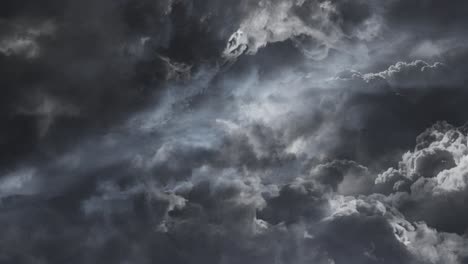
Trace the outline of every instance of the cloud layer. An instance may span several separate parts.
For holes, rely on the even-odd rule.
[[[468,126],[467,89],[466,4],[462,1],[356,1],[346,0],[202,1],[183,0],[59,1],[5,1],[0,4],[0,63],[2,95],[0,101],[0,263],[224,263],[293,263],[346,264],[361,263],[468,264]]]

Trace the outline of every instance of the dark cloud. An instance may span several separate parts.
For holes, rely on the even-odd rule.
[[[467,170],[468,166],[466,84],[467,60],[465,4],[461,1],[360,1],[340,0],[210,1],[197,2],[189,0],[49,1],[3,1],[0,5],[0,191],[0,263],[314,263],[325,264],[382,263],[466,263],[468,258]]]
[[[425,30],[429,31],[436,30],[444,30],[445,27],[450,27],[450,30],[464,30],[462,25],[466,22],[466,18],[463,14],[468,9],[468,5],[464,1],[451,0],[443,3],[436,1],[426,1],[422,0],[420,1],[415,1],[410,3],[405,1],[391,1],[388,10],[388,16],[391,21],[400,25],[400,26],[415,27],[419,30]]]

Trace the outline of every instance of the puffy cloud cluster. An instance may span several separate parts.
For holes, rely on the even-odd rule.
[[[413,220],[425,222],[431,226],[443,231],[464,233],[468,227],[466,223],[467,216],[463,207],[467,197],[466,157],[467,153],[466,127],[454,127],[441,121],[423,133],[418,138],[415,150],[404,154],[400,163],[398,169],[390,169],[379,175],[376,181],[377,186],[385,186],[386,191],[392,193],[390,200]]]
[[[213,145],[200,146],[196,141],[175,142],[168,141],[156,149],[153,156],[142,156],[96,170],[81,172],[92,175],[71,182],[65,179],[63,187],[49,185],[40,178],[42,173],[64,172],[62,164],[41,172],[27,170],[10,175],[1,182],[3,216],[0,220],[5,231],[4,244],[0,260],[7,262],[59,262],[73,256],[72,263],[91,262],[111,263],[117,261],[148,263],[155,261],[173,261],[177,263],[235,263],[239,262],[284,263],[463,263],[466,253],[467,239],[433,220],[459,219],[464,215],[445,215],[451,213],[464,213],[462,201],[452,201],[463,197],[466,190],[457,189],[463,180],[466,140],[466,129],[439,123],[420,135],[415,150],[405,154],[399,168],[387,171],[375,177],[371,169],[352,161],[340,160],[324,163],[305,160],[288,153],[285,146],[274,146],[278,140],[266,128],[254,127],[245,129],[223,130],[225,134],[223,141]],[[395,181],[389,172],[398,173],[400,181],[406,181],[410,188],[405,190],[394,188],[380,195],[381,186]],[[447,152],[452,156],[454,165],[439,167],[447,158]],[[31,240],[19,252],[15,249],[29,235]],[[79,160],[75,166],[79,167],[90,162]],[[433,174],[438,172],[437,176],[424,175],[428,171]],[[451,206],[443,203],[448,196]],[[456,183],[450,190],[447,183]],[[42,222],[40,229],[35,225]],[[57,253],[58,248],[66,248]]]

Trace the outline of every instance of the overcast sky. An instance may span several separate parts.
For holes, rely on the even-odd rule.
[[[468,1],[457,0],[99,0],[1,0],[0,11],[0,263],[13,264],[157,264],[375,264],[380,263],[417,264],[468,264],[468,122]]]

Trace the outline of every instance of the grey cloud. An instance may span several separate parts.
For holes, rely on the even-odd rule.
[[[466,199],[466,180],[464,174],[466,150],[466,134],[463,127],[457,128],[445,123],[438,123],[423,133],[418,137],[416,151],[404,154],[400,163],[398,171],[391,169],[378,176],[376,183],[382,185],[393,184],[393,190],[408,192],[408,195],[396,195],[391,198],[401,209],[405,213],[412,219],[424,221],[429,225],[438,229],[450,232],[465,232],[466,226],[460,222],[455,224],[460,219],[466,219],[463,203]],[[406,188],[400,189],[401,180]]]
[[[238,57],[244,53],[255,54],[261,48],[270,43],[282,42],[290,39],[294,41],[295,45],[307,58],[315,60],[322,60],[327,57],[331,49],[342,49],[347,38],[354,38],[370,40],[379,34],[379,25],[370,28],[369,24],[373,23],[373,8],[370,4],[362,2],[338,1],[278,1],[272,2],[260,1],[259,5],[253,8],[249,15],[242,20],[238,31],[232,35],[224,52],[226,57]]]
[[[460,125],[467,121],[466,58],[464,4],[458,1],[439,3],[432,1],[352,1],[348,0],[202,1],[180,0],[65,1],[5,1],[0,6],[0,63],[2,95],[0,99],[0,252],[1,263],[315,263],[325,264],[356,263],[467,263],[467,252],[467,127]]]
[[[339,198],[336,205],[337,210],[329,221],[335,221],[339,222],[349,221],[355,224],[365,224],[376,227],[380,221],[381,227],[380,232],[386,229],[392,234],[378,240],[372,241],[377,237],[370,235],[369,237],[371,241],[366,252],[364,243],[361,258],[369,263],[383,263],[395,261],[402,261],[412,263],[461,263],[466,255],[465,245],[467,242],[465,237],[447,233],[439,232],[423,223],[412,223],[406,220],[404,216],[391,206],[381,202],[383,197],[371,196],[366,198],[356,199],[351,198],[347,199]],[[380,254],[385,254],[393,250],[398,251],[384,258]],[[378,247],[385,246],[390,248],[384,249]],[[401,259],[391,259],[396,257]]]
[[[40,56],[40,47],[38,42],[41,37],[51,37],[54,35],[55,27],[54,23],[50,21],[45,21],[39,24],[33,24],[26,21],[16,21],[9,24],[4,22],[3,29],[7,34],[3,35],[0,41],[0,52],[7,56],[19,55],[31,59]]]
[[[6,205],[10,208],[5,220],[24,215],[50,221],[24,250],[24,254],[14,251],[13,246],[20,242],[31,224],[25,220],[13,225],[20,232],[8,234],[7,239],[12,247],[6,247],[5,261],[19,260],[29,264],[35,261],[60,261],[73,253],[73,248],[79,252],[76,262],[86,261],[90,262],[127,260],[142,263],[170,260],[182,263],[256,261],[262,263],[277,261],[281,263],[301,263],[312,261],[319,263],[389,263],[397,261],[407,263],[457,263],[464,254],[465,239],[455,234],[439,233],[426,225],[409,222],[405,217],[413,215],[401,206],[402,214],[393,206],[392,196],[362,195],[355,197],[345,197],[334,191],[340,192],[339,184],[346,182],[346,178],[355,179],[370,177],[368,169],[352,161],[337,161],[316,166],[311,175],[290,179],[284,184],[273,183],[269,172],[241,166],[236,163],[224,163],[225,168],[219,167],[214,159],[201,160],[198,167],[187,162],[193,161],[197,164],[197,154],[182,157],[186,163],[177,163],[174,168],[188,167],[192,170],[182,178],[170,177],[171,181],[161,181],[159,168],[144,177],[136,177],[134,170],[110,169],[97,174],[88,187],[75,188],[59,197],[36,202],[40,205],[34,213],[25,207],[17,207],[22,203],[30,203],[23,197],[3,199],[3,211]],[[69,250],[50,256],[46,253],[59,245],[50,243],[50,248],[36,251],[42,240],[59,242]],[[155,160],[171,161],[174,157],[166,147],[157,154]],[[55,234],[52,224],[59,228],[67,228],[67,236]],[[440,143],[437,139],[419,137],[419,142]],[[330,170],[342,174],[331,183],[323,180],[332,180]],[[442,141],[446,137],[436,130],[428,130]],[[65,214],[75,218],[71,223],[60,220]],[[71,246],[77,241],[85,241],[78,248]],[[185,146],[174,151],[179,154],[189,148]],[[154,246],[165,250],[155,252],[149,249]],[[365,191],[354,189],[356,195]],[[121,253],[112,253],[118,247]],[[414,185],[412,195],[417,195]]]
[[[411,184],[411,180],[406,177],[401,171],[394,168],[390,168],[385,171],[378,175],[378,176],[375,180],[376,188],[379,192],[387,194],[394,192],[409,192]]]
[[[418,257],[418,258],[427,263],[465,263],[467,254],[466,247],[467,241],[465,237],[458,236],[454,234],[438,232],[424,224],[417,224],[417,229],[410,236],[412,241],[411,242],[410,250],[414,252]],[[418,237],[418,239],[414,238]]]
[[[316,178],[322,183],[330,186],[338,193],[344,195],[353,195],[369,193],[373,185],[374,180],[373,177],[367,168],[352,161],[340,160],[336,160],[332,162],[316,166],[311,172],[312,177]]]

